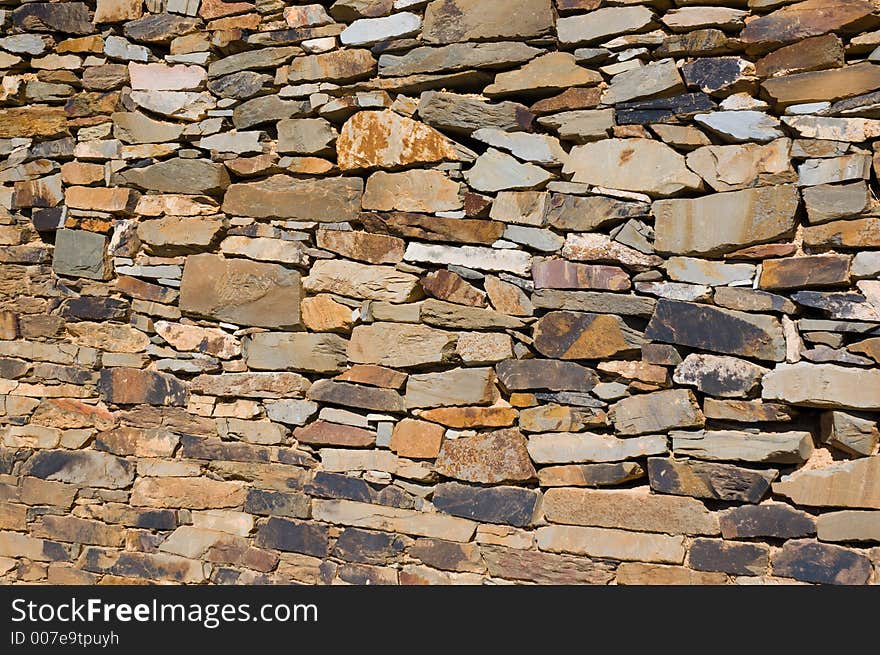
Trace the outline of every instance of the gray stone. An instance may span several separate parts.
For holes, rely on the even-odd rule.
[[[672,449],[675,454],[713,461],[737,461],[788,464],[799,464],[805,462],[813,452],[812,436],[809,432],[752,433],[728,430],[704,431],[693,432],[672,432]]]
[[[64,229],[56,231],[55,248],[53,254],[52,267],[56,274],[74,277],[81,277],[99,280],[109,279],[112,275],[112,263],[107,252],[107,239],[103,235],[83,230],[73,230]]]

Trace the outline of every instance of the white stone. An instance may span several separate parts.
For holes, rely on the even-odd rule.
[[[340,40],[345,45],[365,45],[416,34],[421,26],[421,16],[406,11],[388,16],[379,18],[368,18],[356,20],[340,33]]]
[[[694,120],[720,136],[734,142],[744,142],[748,141],[767,142],[785,136],[779,128],[779,121],[768,115],[758,111],[724,111],[695,115]]]
[[[148,111],[171,117],[194,121],[201,119],[217,104],[211,93],[203,92],[171,91],[131,91],[130,97],[134,103]]]
[[[239,154],[250,153],[260,153],[262,149],[259,143],[261,132],[256,131],[246,132],[237,132],[233,130],[229,132],[217,134],[202,138],[197,143],[197,147],[207,150],[214,150],[220,152],[231,152]]]
[[[531,189],[541,186],[551,179],[552,175],[540,167],[531,164],[519,162],[513,157],[493,148],[489,148],[485,153],[479,156],[473,166],[468,170],[464,172],[464,176],[470,186],[477,191],[490,192],[515,189]]]
[[[558,139],[546,135],[521,132],[508,132],[494,128],[479,128],[471,136],[475,139],[494,147],[508,151],[518,158],[525,161],[548,165],[562,165],[565,161],[568,155],[561,146]]]
[[[405,261],[432,263],[447,265],[456,265],[479,270],[504,271],[525,276],[529,275],[531,264],[531,256],[526,252],[519,250],[498,250],[490,248],[474,246],[463,246],[459,247],[411,242],[407,246],[404,256]]]

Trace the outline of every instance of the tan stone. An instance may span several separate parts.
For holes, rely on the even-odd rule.
[[[635,435],[656,432],[663,432],[675,427],[700,427],[706,422],[692,391],[681,389],[674,389],[647,394],[642,394],[623,399],[610,408],[609,417],[613,422],[617,433],[625,435]]]
[[[880,512],[860,511],[849,510],[845,511],[822,513],[817,519],[817,528],[818,538],[823,541],[839,542],[848,541],[865,541],[880,542]]]
[[[397,423],[393,430],[389,448],[399,456],[417,459],[424,458],[433,458],[437,457],[445,430],[441,426],[428,422],[406,418]]]
[[[139,330],[127,325],[108,323],[83,322],[67,323],[66,330],[75,337],[75,342],[79,345],[112,352],[135,353],[144,351],[149,344],[149,337]]]
[[[319,229],[316,233],[316,240],[317,246],[348,258],[375,264],[396,264],[403,259],[405,243],[402,239],[384,235],[358,231],[324,230]]]
[[[469,520],[437,513],[431,513],[352,501],[315,499],[313,503],[313,516],[316,520],[339,524],[441,539],[447,539],[451,541],[467,542],[473,535],[477,524]]]
[[[477,407],[445,407],[421,411],[417,414],[420,418],[438,423],[452,428],[461,429],[480,427],[507,427],[513,425],[517,417],[517,410],[511,407],[499,406]]]
[[[554,525],[537,528],[537,545],[542,550],[556,552],[564,552],[610,559],[679,564],[683,563],[685,551],[684,537],[678,536],[661,535],[604,528]]]
[[[93,20],[96,24],[103,23],[114,23],[137,19],[142,16],[143,8],[143,0],[97,0],[97,3]]]
[[[700,534],[715,535],[721,533],[717,516],[705,508],[700,501],[686,497],[651,495],[644,492],[644,488],[637,490],[605,490],[597,491],[584,489],[552,488],[544,493],[544,513],[549,521],[557,523],[615,528],[672,534]]]
[[[137,506],[201,509],[235,507],[243,504],[246,494],[244,483],[220,481],[207,478],[139,478],[132,487],[131,504]]]
[[[398,271],[391,266],[373,266],[342,260],[319,260],[311,267],[308,277],[303,279],[303,287],[310,292],[334,293],[348,297],[395,302],[405,302],[416,298],[419,292],[418,279],[415,275]]]
[[[803,362],[795,364],[781,364],[764,376],[762,383],[762,397],[766,400],[780,400],[791,404],[812,407],[844,408],[874,410],[880,410],[880,371],[872,369],[868,370],[839,366],[832,364],[815,364]]]
[[[790,141],[786,139],[778,139],[766,145],[752,144],[701,147],[688,154],[687,159],[688,167],[703,178],[714,190],[722,192],[763,185],[791,183],[796,181],[796,175],[790,163]]]
[[[509,0],[503,7],[478,0],[435,0],[426,7],[422,38],[429,43],[451,43],[463,41],[474,41],[510,39],[514,40],[542,35],[553,28],[553,10],[549,0]]]
[[[422,325],[414,324],[377,322],[367,325],[357,326],[353,331],[348,351],[349,361],[365,364],[376,364],[395,367],[406,367],[450,361],[454,355],[457,338],[456,334]]]
[[[380,171],[373,174],[368,178],[362,202],[363,208],[382,211],[432,212],[443,211],[454,211],[460,209],[463,204],[459,195],[460,184],[450,179],[440,171],[430,170],[415,170],[398,173],[387,173]]]
[[[25,107],[16,107],[0,109],[0,138],[31,137],[46,137],[61,136],[67,133],[68,122],[64,109],[60,106],[54,107],[38,104]]]
[[[178,324],[165,321],[156,321],[154,325],[157,333],[176,350],[203,352],[224,359],[228,359],[238,356],[241,352],[240,342],[237,338],[218,328],[208,328],[191,325]]]
[[[355,322],[355,310],[334,300],[330,294],[319,294],[315,296],[311,296],[303,299],[301,305],[302,320],[306,328],[315,332],[337,332],[346,333],[350,332]]]
[[[499,394],[494,384],[495,374],[491,368],[460,368],[442,372],[411,375],[407,383],[406,396],[407,409],[465,405],[491,405]]]
[[[642,563],[638,562],[624,562],[617,568],[616,578],[618,585],[654,585],[677,586],[706,585],[721,585],[729,582],[728,577],[725,573],[696,571],[682,566],[674,566]]]
[[[869,509],[880,509],[880,455],[849,461],[837,462],[821,468],[798,470],[773,484],[773,492],[785,496],[798,505],[816,507],[849,507]]]
[[[840,68],[792,74],[769,79],[762,82],[762,88],[774,102],[785,105],[835,100],[870,92],[880,88],[880,67],[868,62],[864,62]]]
[[[390,110],[378,111],[364,111],[354,114],[343,126],[336,144],[339,167],[343,170],[370,168],[393,168],[417,164],[424,164],[458,159],[455,144],[432,127],[398,114]]]
[[[482,93],[491,98],[524,93],[561,91],[571,87],[594,85],[603,80],[597,72],[577,65],[574,55],[563,52],[551,52],[534,59],[517,70],[497,74],[494,83],[486,87]]]

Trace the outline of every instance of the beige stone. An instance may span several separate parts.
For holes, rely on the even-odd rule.
[[[537,544],[540,549],[553,552],[564,552],[609,559],[680,564],[684,561],[684,537],[636,532],[604,528],[554,525],[537,528]]]

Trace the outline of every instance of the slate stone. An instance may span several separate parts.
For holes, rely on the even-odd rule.
[[[738,461],[762,463],[800,464],[808,460],[813,451],[812,437],[809,432],[796,431],[772,433],[772,432],[753,433],[730,430],[706,430],[695,432],[671,432],[673,450],[675,454],[713,461]]]
[[[405,412],[403,397],[394,390],[356,385],[349,383],[323,379],[316,382],[310,387],[307,396],[310,400],[366,409],[382,412]]]
[[[368,484],[362,479],[334,473],[317,471],[312,480],[304,485],[303,489],[307,494],[321,498],[341,499],[364,502],[372,502],[373,494]]]
[[[619,463],[606,463],[571,465],[547,466],[538,469],[538,482],[541,487],[592,487],[613,486],[639,479],[645,476],[645,470],[637,462],[621,462]]]
[[[43,32],[56,31],[69,34],[82,35],[94,33],[95,29],[91,22],[88,6],[83,2],[43,3],[28,3],[15,9],[12,13],[12,23],[22,31],[36,31]]]
[[[614,404],[609,410],[609,418],[614,424],[616,434],[635,435],[668,431],[670,428],[683,427],[699,427],[705,423],[704,417],[692,392],[684,389],[670,389],[647,394],[641,394],[625,398]]]
[[[57,274],[74,277],[82,277],[99,280],[105,280],[112,276],[112,264],[107,254],[107,239],[103,235],[83,230],[73,230],[63,229],[56,232],[55,243],[55,249],[53,254],[52,267]]]
[[[697,304],[661,299],[658,303],[645,332],[645,338],[712,351],[781,362],[785,355],[785,344],[781,326],[777,320],[768,316],[754,315]]]
[[[318,523],[306,523],[272,517],[257,532],[255,543],[262,547],[275,549],[287,552],[293,552],[320,557],[327,556],[329,549],[329,527]]]
[[[403,553],[407,544],[405,539],[399,535],[391,533],[371,531],[353,527],[346,527],[335,543],[331,555],[345,561],[382,565],[391,563],[397,560]]]
[[[241,71],[210,80],[207,84],[207,88],[213,93],[223,98],[247,99],[257,94],[270,79],[268,75],[258,73],[254,71]]]
[[[185,405],[187,398],[186,385],[173,376],[156,372],[130,368],[117,367],[101,369],[98,388],[105,401],[119,405],[134,404],[165,405]]]
[[[95,296],[81,296],[64,301],[61,310],[61,315],[66,318],[75,318],[85,320],[127,320],[130,308],[129,302],[120,299]]]
[[[526,131],[530,129],[535,117],[524,105],[508,101],[494,103],[467,96],[447,92],[427,91],[420,95],[418,115],[424,122],[442,131],[447,131],[451,133],[468,135],[480,128],[491,127],[507,131]]]
[[[677,117],[687,117],[697,113],[708,111],[716,106],[707,94],[700,92],[695,93],[687,93],[666,98],[643,100],[621,103],[616,106],[615,119],[618,125],[643,125],[658,122],[668,122]]]
[[[774,469],[760,470],[748,469],[732,465],[707,463],[698,461],[657,458],[649,458],[647,470],[651,487],[655,492],[711,499],[757,503],[770,491],[770,483],[776,478],[778,471]]]
[[[626,325],[619,317],[600,314],[554,311],[544,315],[534,326],[534,347],[542,354],[548,357],[568,360],[575,359],[599,359],[637,351],[643,342],[641,335]]]
[[[731,357],[691,353],[676,367],[673,378],[676,383],[692,385],[705,394],[724,397],[747,397],[757,388],[768,369],[744,360]]]
[[[249,489],[243,510],[251,514],[309,519],[310,507],[310,498],[304,494],[296,492],[286,492],[257,489]]]
[[[809,540],[789,540],[772,556],[772,573],[776,576],[790,578],[810,583],[847,585],[864,584],[870,579],[872,570],[871,560],[860,553],[837,546],[822,544]]]
[[[696,570],[709,571],[719,571],[736,575],[753,576],[765,573],[769,564],[769,549],[766,545],[760,544],[730,543],[721,540],[697,538],[691,544],[688,556],[688,565]]]
[[[134,465],[129,461],[106,453],[94,451],[40,450],[29,459],[25,468],[25,474],[46,480],[56,481],[83,487],[101,487],[113,489],[125,488],[130,485],[134,477]]]
[[[125,22],[124,35],[133,41],[138,42],[161,44],[169,43],[173,38],[186,35],[196,31],[200,23],[199,19],[167,13],[148,15],[138,19]]]
[[[880,486],[877,482],[880,469],[880,457],[873,456],[849,461],[838,461],[817,469],[802,469],[785,476],[773,485],[773,491],[790,499],[799,506],[818,507],[841,507],[871,509],[880,509]]]
[[[722,513],[719,518],[722,536],[726,539],[742,539],[766,537],[786,539],[816,535],[816,521],[811,515],[782,503],[763,503],[759,505],[746,505],[732,508]]]
[[[433,496],[433,504],[441,512],[482,522],[503,524],[526,528],[531,523],[540,495],[534,491],[510,486],[499,486],[488,488],[475,487],[452,482],[448,482],[435,486]]]
[[[505,360],[497,364],[495,368],[500,382],[509,392],[536,389],[545,389],[553,391],[590,391],[598,382],[598,376],[591,370],[573,362],[567,362],[537,359],[527,359],[523,360]]]
[[[225,195],[222,207],[223,211],[230,214],[260,218],[283,218],[308,221],[331,222],[354,220],[360,208],[360,201],[364,183],[359,178],[331,178],[311,180],[301,180],[283,175],[276,175],[257,182],[232,184]]]
[[[174,158],[140,168],[127,169],[117,174],[121,184],[128,184],[144,190],[168,193],[214,193],[223,191],[229,184],[229,175],[221,164],[200,159],[190,159]]]

